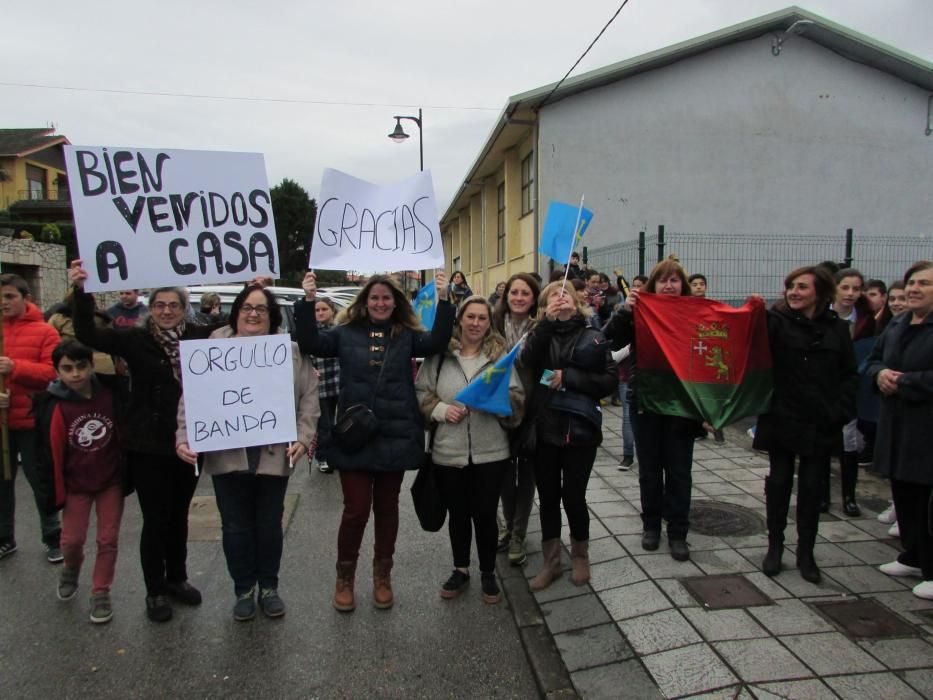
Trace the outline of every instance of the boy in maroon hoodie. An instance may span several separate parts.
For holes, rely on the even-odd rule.
[[[34,402],[38,434],[38,459],[41,478],[51,483],[54,502],[46,505],[49,510],[63,507],[61,542],[64,562],[57,588],[58,599],[69,600],[76,595],[91,509],[95,507],[97,516],[97,552],[92,579],[90,620],[94,623],[107,623],[112,617],[110,591],[115,571],[119,528],[124,506],[124,493],[122,483],[122,456],[116,428],[116,395],[93,372],[93,350],[77,341],[69,339],[57,346],[51,356],[59,379],[49,384],[47,391],[37,395]]]

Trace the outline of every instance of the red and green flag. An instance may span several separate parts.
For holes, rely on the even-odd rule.
[[[767,335],[766,312],[763,300],[755,297],[739,308],[703,298],[641,293],[635,311],[636,360],[638,409],[658,414],[680,416],[705,421],[718,429],[743,417],[768,412],[772,393],[772,365]]]

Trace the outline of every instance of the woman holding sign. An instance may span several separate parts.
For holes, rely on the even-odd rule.
[[[286,489],[294,462],[307,450],[315,431],[319,414],[318,381],[310,361],[302,357],[296,344],[292,342],[293,382],[298,437],[297,442],[205,452],[203,458],[204,471],[212,476],[217,505],[221,515],[224,553],[236,596],[233,614],[237,621],[251,620],[256,614],[257,586],[259,607],[267,617],[279,617],[285,614],[285,606],[277,591],[279,569],[283,547],[282,522]],[[228,325],[215,331],[210,338],[267,336],[282,326],[282,315],[274,294],[257,284],[250,284],[233,301]],[[178,426],[176,434],[176,452],[179,458],[196,467],[199,455],[189,447],[183,399],[178,405]]]
[[[344,509],[338,533],[337,579],[334,608],[347,612],[355,609],[354,584],[359,550],[371,510],[374,515],[373,599],[377,608],[390,608],[394,602],[390,576],[399,522],[398,497],[405,470],[417,470],[424,458],[424,426],[416,397],[411,366],[412,358],[430,356],[447,350],[454,321],[454,310],[449,301],[445,274],[436,273],[435,282],[439,302],[432,332],[424,332],[408,299],[391,278],[374,274],[333,329],[319,329],[315,317],[316,277],[309,271],[302,282],[307,298],[296,302],[294,311],[300,352],[318,357],[338,357],[340,364],[341,382],[333,444],[328,455],[328,464],[339,471],[344,499]]]
[[[146,608],[149,619],[157,623],[171,620],[172,612],[168,596],[185,605],[200,605],[201,593],[189,583],[186,566],[189,507],[198,479],[195,471],[175,455],[176,413],[181,392],[179,340],[207,338],[217,326],[201,326],[185,323],[188,298],[186,290],[174,287],[154,289],[149,298],[150,313],[144,325],[121,329],[97,327],[94,318],[94,298],[82,289],[88,275],[80,260],[74,260],[69,270],[69,278],[74,287],[72,318],[77,339],[98,351],[125,358],[133,378],[125,420],[126,433],[123,437],[131,479],[138,496],[143,517],[143,525],[140,540],[140,556],[147,593]]]

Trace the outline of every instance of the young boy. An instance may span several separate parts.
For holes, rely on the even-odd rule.
[[[95,507],[97,515],[97,553],[92,579],[90,602],[90,622],[107,623],[112,617],[110,593],[116,563],[119,528],[124,506],[122,479],[122,457],[115,424],[117,413],[116,391],[104,385],[93,370],[93,351],[76,340],[65,340],[52,352],[52,361],[59,379],[49,384],[47,391],[37,395],[34,401],[39,443],[38,458],[41,477],[52,483],[54,496],[53,509],[63,507],[61,542],[64,564],[57,587],[58,599],[69,600],[77,593],[80,568],[82,564],[91,508]]]

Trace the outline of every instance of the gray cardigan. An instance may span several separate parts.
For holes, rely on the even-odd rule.
[[[495,362],[482,355],[481,360],[470,373],[460,359],[459,350],[447,351],[444,361],[438,376],[439,355],[425,359],[416,379],[415,386],[422,413],[436,428],[432,452],[433,461],[438,465],[452,467],[465,467],[471,460],[475,465],[508,459],[510,455],[509,436],[507,429],[520,424],[524,409],[524,390],[513,367],[509,382],[510,403],[514,414],[510,417],[503,418],[472,408],[463,420],[455,424],[446,422],[446,410],[451,405],[464,406],[453,398],[475,376]]]

